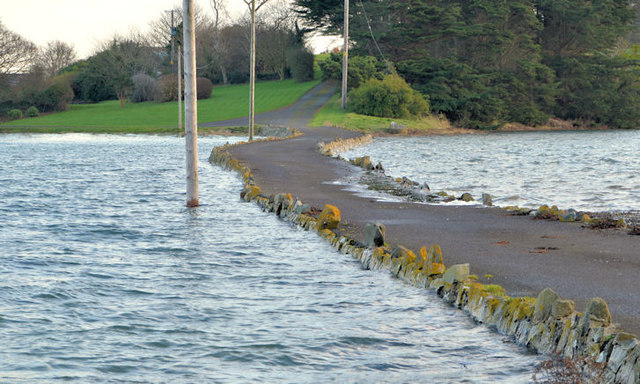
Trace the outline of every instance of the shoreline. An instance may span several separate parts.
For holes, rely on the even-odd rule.
[[[575,303],[570,300],[562,300],[553,290],[545,289],[535,298],[506,297],[506,292],[501,286],[480,284],[476,278],[471,277],[469,264],[460,264],[445,268],[440,246],[423,247],[418,254],[401,246],[386,246],[384,225],[377,223],[372,236],[369,223],[366,227],[366,238],[364,242],[356,240],[344,230],[339,229],[341,218],[339,208],[326,204],[322,210],[314,208],[288,193],[283,193],[267,196],[256,183],[251,169],[237,160],[229,150],[248,143],[239,143],[216,148],[211,152],[210,162],[239,173],[246,184],[240,197],[260,205],[264,211],[272,212],[284,220],[290,221],[308,230],[314,230],[338,250],[351,255],[360,261],[366,269],[388,269],[395,276],[414,285],[434,290],[444,301],[468,313],[474,320],[496,328],[498,332],[513,336],[517,343],[533,349],[539,353],[559,352],[566,356],[592,356],[598,363],[606,363],[606,376],[615,382],[628,382],[640,378],[640,368],[634,365],[636,361],[635,351],[640,348],[636,337],[620,331],[611,323],[611,316],[605,302],[598,298],[590,300],[584,314],[575,311]],[[367,143],[361,138],[350,139],[356,144]]]

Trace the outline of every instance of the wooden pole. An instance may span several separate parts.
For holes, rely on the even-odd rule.
[[[178,134],[181,135],[183,131],[182,122],[183,122],[182,111],[183,107],[182,106],[182,99],[183,101],[182,92],[182,80],[183,75],[181,59],[182,51],[181,46],[178,46],[178,121],[178,127],[179,129]]]
[[[342,110],[346,110],[347,96],[347,86],[348,72],[349,34],[349,0],[344,0],[344,42],[343,57],[342,80],[342,101],[341,106]]]
[[[198,186],[198,162],[197,133],[196,69],[195,50],[194,9],[194,0],[183,0],[183,30],[184,58],[185,92],[185,127],[186,149],[187,187],[187,207],[195,207],[199,205]]]
[[[255,115],[255,74],[256,52],[256,32],[255,19],[256,9],[255,0],[251,0],[251,17],[250,58],[250,108],[249,137],[249,141],[253,141],[254,137]]]

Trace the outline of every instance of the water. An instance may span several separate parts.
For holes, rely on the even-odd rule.
[[[371,145],[346,152],[343,156],[350,158],[371,154],[372,161],[381,161],[388,174],[398,177],[405,176],[417,181],[428,183],[432,191],[446,191],[458,196],[464,192],[470,192],[478,200],[484,191],[493,195],[494,204],[502,206],[515,205],[526,207],[537,207],[543,204],[555,204],[561,208],[593,211],[640,210],[640,131],[577,131],[573,132],[543,132],[503,133],[484,135],[438,136],[403,138],[378,138]]]
[[[389,277],[388,273],[363,270],[358,262],[334,250],[313,233],[304,232],[238,199],[241,183],[236,175],[204,162],[211,148],[229,139],[212,137],[200,138],[200,195],[202,207],[185,209],[184,141],[171,137],[70,135],[15,136],[0,135],[0,342],[0,382],[163,382],[182,383],[205,382],[354,382],[509,383],[528,382],[539,358],[470,320],[468,316],[445,305],[432,294]]]

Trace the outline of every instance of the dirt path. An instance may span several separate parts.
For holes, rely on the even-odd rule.
[[[302,200],[320,208],[327,203],[335,204],[341,210],[343,221],[357,238],[363,238],[362,230],[367,222],[382,222],[387,228],[387,243],[402,244],[416,251],[423,245],[438,244],[442,247],[446,264],[471,263],[471,273],[478,275],[481,281],[499,284],[506,288],[510,295],[536,296],[544,287],[552,287],[561,297],[576,300],[578,310],[582,310],[587,300],[593,297],[603,297],[609,305],[614,321],[630,332],[640,334],[640,237],[628,235],[620,231],[600,231],[584,229],[578,224],[534,220],[528,217],[509,216],[496,207],[488,209],[459,206],[437,206],[414,203],[382,202],[360,196],[335,181],[352,178],[357,180],[362,170],[342,161],[320,155],[314,150],[316,142],[332,140],[337,137],[354,137],[357,133],[329,127],[313,128],[308,126],[312,116],[330,97],[335,89],[323,84],[314,89],[293,106],[257,116],[256,121],[261,124],[269,123],[294,127],[304,132],[304,136],[295,139],[238,146],[233,149],[234,156],[251,168],[258,184],[265,193],[289,192]],[[214,124],[220,126],[246,124],[247,118]],[[482,277],[486,274],[494,275],[489,281]]]

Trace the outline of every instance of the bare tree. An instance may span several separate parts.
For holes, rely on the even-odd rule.
[[[223,41],[223,36],[221,33],[221,28],[224,19],[228,19],[228,13],[226,7],[225,2],[221,0],[211,0],[211,6],[213,13],[213,37],[212,41],[214,54],[219,69],[223,79],[224,84],[228,84],[227,65],[230,61],[225,59],[229,54],[227,46]]]
[[[155,47],[167,47],[171,45],[171,36],[172,18],[171,11],[173,11],[174,23],[175,28],[183,23],[182,5],[175,5],[172,10],[168,10],[164,12],[156,19],[149,23],[150,31],[148,35],[149,43]],[[194,7],[195,28],[198,29],[204,26],[207,21],[206,15],[197,4]],[[179,32],[176,36],[177,40],[181,41],[182,37]]]
[[[39,63],[45,71],[45,75],[49,78],[54,77],[59,70],[73,63],[77,57],[75,50],[73,46],[61,41],[52,41],[47,43],[46,47],[42,48],[39,57]]]
[[[0,21],[0,76],[27,72],[36,62],[38,50],[35,45],[18,34],[8,30]]]
[[[250,70],[250,112],[249,135],[249,141],[252,141],[254,136],[255,114],[255,82],[256,44],[256,12],[270,0],[242,0],[248,6],[251,20],[251,27]]]

